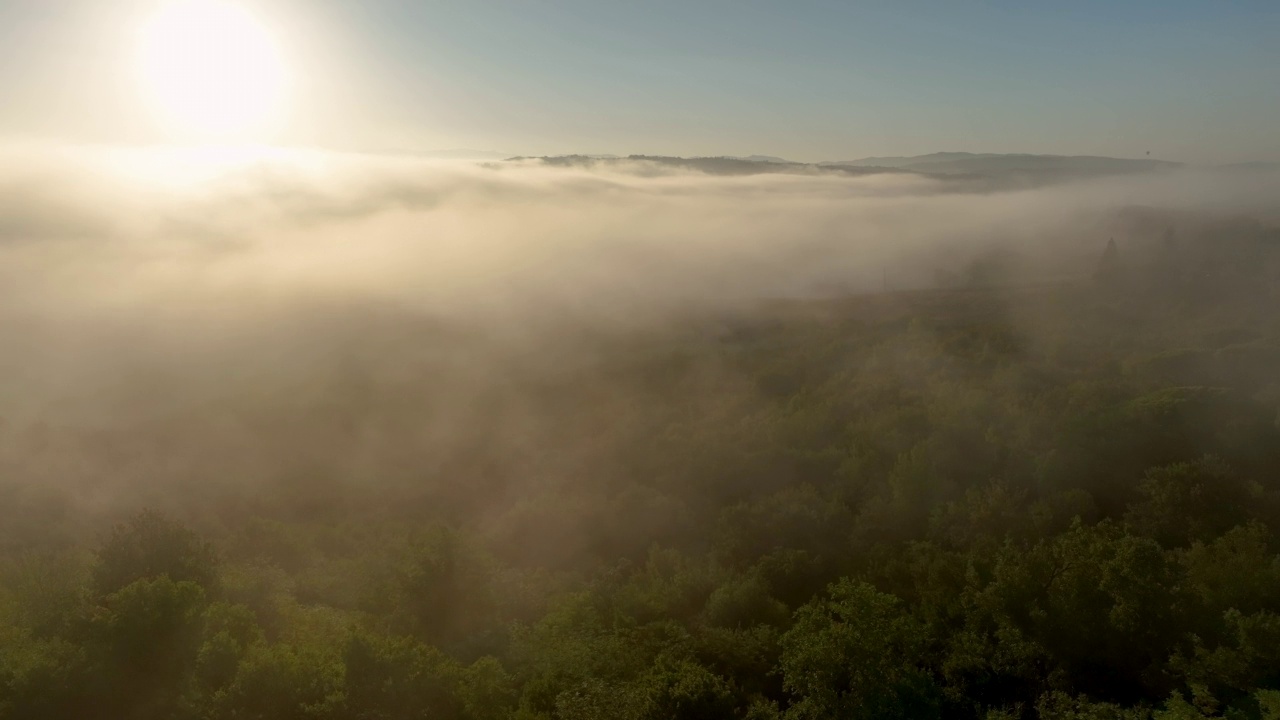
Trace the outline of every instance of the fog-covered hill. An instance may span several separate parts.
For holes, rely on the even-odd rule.
[[[963,173],[986,173],[1016,171],[1064,171],[1078,173],[1123,173],[1171,170],[1180,167],[1180,163],[1149,159],[1130,159],[1094,156],[1071,156],[1020,154],[979,154],[960,152],[940,152],[925,155],[908,157],[870,157],[857,160],[818,163],[823,166],[832,167],[848,166],[897,168],[930,173],[952,174]]]
[[[766,174],[786,174],[864,176],[893,174],[931,179],[939,183],[937,190],[947,192],[985,192],[1022,189],[1104,177],[1171,172],[1185,167],[1178,163],[1155,160],[1137,160],[1088,156],[1008,155],[957,153],[936,153],[917,157],[884,157],[838,162],[804,163],[757,155],[742,157],[689,157],[634,155],[619,157],[572,155],[509,158],[510,161],[535,161],[546,165],[562,167],[628,169],[641,173],[692,171],[715,175],[740,176]]]

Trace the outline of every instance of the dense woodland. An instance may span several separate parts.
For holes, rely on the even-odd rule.
[[[403,321],[359,320],[369,352],[310,382],[307,404],[270,396],[202,405],[195,417],[154,414],[120,426],[0,425],[0,719],[336,719],[843,718],[1280,718],[1280,232],[1252,221],[1186,222],[1138,215],[1113,249],[1095,241],[1098,265],[1073,282],[1021,283],[989,258],[955,274],[957,287],[820,300],[764,302],[745,310],[589,333],[547,328],[560,350],[476,364],[476,336],[424,323],[411,341]],[[414,352],[448,335],[454,355]],[[464,394],[466,407],[437,399]]]

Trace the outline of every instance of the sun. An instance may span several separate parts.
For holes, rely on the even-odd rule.
[[[244,139],[264,132],[282,118],[287,73],[279,50],[267,28],[242,6],[225,0],[170,0],[158,13],[142,26],[138,46],[138,67],[145,99],[171,134],[205,140]]]

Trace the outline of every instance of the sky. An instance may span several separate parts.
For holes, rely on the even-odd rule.
[[[286,116],[263,142],[350,151],[423,151],[468,148],[527,155],[582,153],[705,155],[767,154],[810,162],[949,151],[1110,155],[1211,163],[1280,160],[1280,6],[1275,0],[1078,2],[779,2],[696,0],[630,3],[577,0],[468,1],[380,0],[239,0],[274,37],[291,77]],[[146,144],[173,141],[140,98],[132,63],[138,28],[166,0],[1,0],[0,13],[0,139],[102,144]]]

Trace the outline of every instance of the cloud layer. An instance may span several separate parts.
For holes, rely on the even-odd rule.
[[[1103,179],[1011,192],[959,192],[943,181],[910,174],[851,176],[816,172],[720,176],[637,162],[595,167],[552,167],[537,161],[478,164],[432,160],[305,153],[238,156],[211,151],[181,152],[37,149],[6,150],[0,168],[0,338],[0,461],[8,482],[44,482],[97,490],[81,495],[109,504],[125,485],[163,496],[168,488],[231,481],[265,482],[305,470],[364,477],[426,473],[482,442],[485,453],[515,462],[566,432],[537,390],[597,372],[629,338],[691,327],[771,298],[929,287],[940,272],[961,273],[975,259],[997,248],[1013,252],[1026,282],[1089,273],[1108,237],[1124,231],[1114,211],[1130,204],[1206,212],[1266,212],[1277,198],[1275,176],[1194,172]],[[601,413],[627,403],[616,394],[599,398]]]

